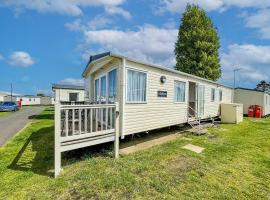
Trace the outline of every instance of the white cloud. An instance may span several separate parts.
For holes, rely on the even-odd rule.
[[[262,8],[269,7],[270,5],[270,1],[268,0],[259,0],[261,1],[255,0],[160,0],[160,3],[157,9],[159,13],[160,12],[164,12],[168,11],[174,13],[180,13],[184,11],[187,4],[187,3],[194,4],[198,5],[207,11],[211,11],[215,10],[222,11],[227,8],[233,6],[241,8],[249,8],[247,7],[256,8]]]
[[[89,29],[94,30],[101,28],[103,28],[107,26],[107,25],[111,23],[111,20],[108,18],[100,16],[97,16],[91,20],[87,23],[87,27],[88,25]]]
[[[28,67],[34,64],[35,63],[33,59],[30,55],[29,53],[22,51],[16,51],[12,53],[9,60],[9,64],[12,65],[20,67]]]
[[[11,91],[0,91],[0,94],[9,95],[11,94]],[[22,94],[12,92],[13,95],[18,96]]]
[[[71,78],[67,78],[65,79],[64,79],[58,82],[60,84],[74,85],[78,85],[83,86],[84,84],[84,79],[77,79]]]
[[[83,14],[82,8],[84,7],[95,6],[118,6],[122,4],[125,0],[3,0],[0,3],[0,7],[1,5],[3,6],[14,7],[17,12],[19,12],[25,9],[34,10],[43,13],[50,12],[64,14],[75,16],[77,16]]]
[[[86,23],[83,23],[81,19],[77,19],[72,22],[66,23],[65,25],[69,30],[74,31],[81,31],[90,30],[94,30],[106,27],[107,25],[111,23],[111,20],[108,18],[101,16],[97,16],[93,18],[93,19]]]
[[[146,26],[139,27],[139,29],[135,31],[127,30],[128,31],[120,30],[108,29],[96,30],[92,30],[84,31],[85,38],[86,42],[90,45],[97,44],[101,45],[104,50],[111,50],[118,53],[122,53],[129,56],[140,59],[145,61],[165,64],[165,66],[169,66],[174,65],[173,59],[170,57],[174,56],[174,45],[177,37],[178,31],[177,29],[158,28],[154,26],[150,25],[144,25]],[[164,60],[168,59],[169,57],[170,63],[164,63]]]
[[[4,58],[4,57],[1,53],[0,55],[0,60],[3,60]]]
[[[179,0],[161,0],[158,8],[158,12],[163,12],[168,11],[174,13],[180,13],[184,11],[186,7],[187,3],[195,4],[200,6],[208,11],[216,10],[219,9],[224,6],[224,4],[222,0]]]
[[[246,24],[247,27],[254,28],[258,29],[260,34],[262,38],[266,39],[270,39],[270,9],[262,9],[253,14],[250,14],[244,15],[245,20]]]
[[[242,68],[238,73],[240,79],[237,84],[244,85],[244,83],[252,83],[254,84],[261,80],[269,81],[270,77],[270,46],[258,46],[251,44],[240,45],[238,44],[233,44],[228,47],[228,53],[221,53],[221,62],[223,74],[222,79],[225,82],[232,83],[233,79],[233,70],[236,68]]]
[[[73,31],[83,31],[85,28],[82,24],[80,19],[77,19],[71,22],[66,23],[65,26],[66,27],[70,30]]]
[[[110,15],[119,15],[126,19],[129,19],[127,20],[131,19],[131,14],[127,11],[122,8],[115,6],[106,6],[105,8],[105,12]]]

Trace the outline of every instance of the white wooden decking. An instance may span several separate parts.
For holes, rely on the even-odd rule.
[[[55,106],[55,176],[58,176],[61,170],[61,153],[67,151],[103,143],[113,141],[115,141],[115,157],[118,157],[119,151],[119,113],[118,104],[105,104],[83,105],[62,105],[58,103]]]

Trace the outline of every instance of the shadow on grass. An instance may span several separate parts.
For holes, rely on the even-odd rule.
[[[42,128],[37,131],[32,133],[30,137],[27,140],[12,162],[9,167],[9,169],[24,171],[31,171],[37,174],[48,176],[53,176],[53,163],[54,149],[53,151],[54,143],[53,137],[54,127],[53,126],[49,127]]]
[[[32,115],[27,118],[30,119],[36,119],[40,120],[43,119],[47,119],[51,120],[54,119],[54,115],[52,114],[44,114],[40,115]]]
[[[50,177],[54,177],[54,125],[49,127],[42,128],[37,131],[32,133],[11,163],[8,167],[9,169],[23,171],[30,171],[37,174]],[[100,157],[112,157],[112,151],[113,143],[104,144],[83,148],[74,150],[62,153],[62,167],[70,164],[75,162],[79,160],[84,160],[85,158]]]

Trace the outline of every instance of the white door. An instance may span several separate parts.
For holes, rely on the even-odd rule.
[[[197,117],[203,117],[204,113],[205,101],[205,89],[204,85],[196,84],[196,107]]]

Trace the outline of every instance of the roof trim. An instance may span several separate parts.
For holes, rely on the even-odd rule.
[[[219,83],[211,80],[200,77],[190,74],[166,67],[159,65],[151,63],[143,62],[145,61],[140,61],[136,59],[130,58],[126,56],[118,54],[116,54],[111,52],[102,53],[105,55],[103,57],[99,55],[103,55],[101,54],[97,54],[98,59],[94,60],[89,60],[88,64],[87,64],[85,69],[82,75],[84,78],[86,74],[85,74],[88,69],[90,64],[94,64],[94,63],[103,59],[109,56],[118,58],[123,59],[129,60],[129,61],[138,63],[156,68],[167,71],[185,76],[190,77],[204,81],[219,85],[220,86],[226,87],[232,89],[234,88],[226,85],[224,85]],[[90,57],[91,59],[91,56]]]
[[[75,85],[71,85],[57,84],[52,84],[52,89],[65,89],[80,90],[84,90],[85,89],[84,86]]]
[[[94,55],[91,55],[89,58],[89,60],[82,74],[82,75],[84,78],[86,74],[85,74],[89,67],[89,65],[97,62],[100,60],[102,60],[107,57],[111,56],[111,52],[107,52],[103,53]]]
[[[237,88],[234,89],[237,90],[246,90],[256,92],[264,93],[269,94],[267,92],[254,89],[246,88],[241,87],[237,87]]]

